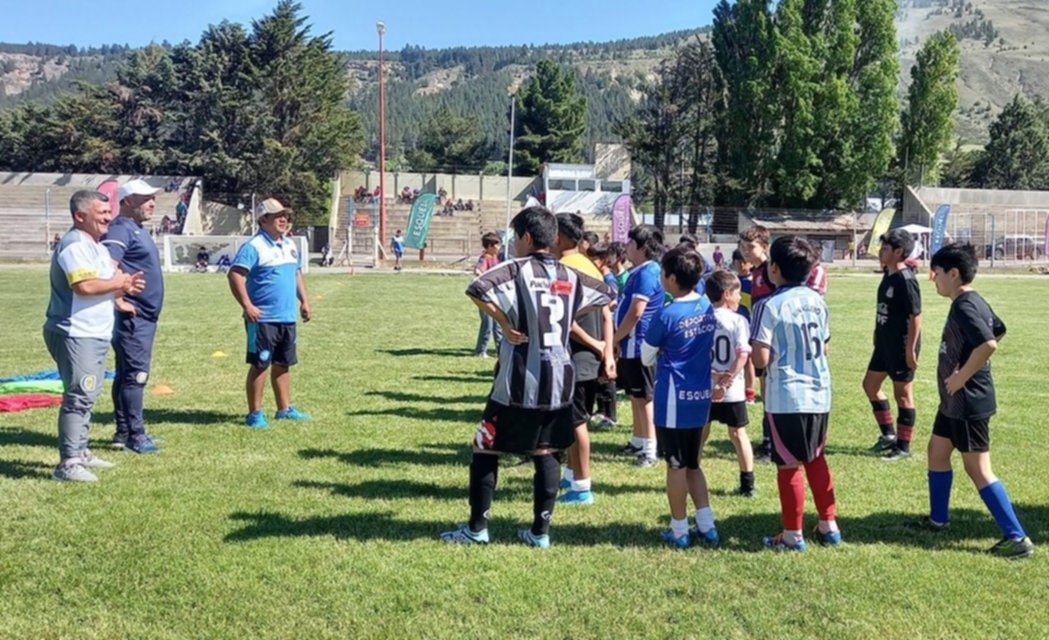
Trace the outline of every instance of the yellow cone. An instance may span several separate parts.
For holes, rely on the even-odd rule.
[[[160,384],[156,384],[153,389],[153,394],[158,396],[171,395],[175,393],[173,389],[166,385]]]
[[[228,357],[228,354],[220,350],[212,353],[211,356],[213,358],[223,358]]]

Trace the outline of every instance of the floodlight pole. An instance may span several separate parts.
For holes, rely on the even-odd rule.
[[[509,234],[511,214],[511,184],[513,164],[514,133],[515,123],[515,114],[516,92],[510,94],[511,100],[509,146],[507,169],[506,194],[506,198],[505,233]],[[506,250],[506,256],[512,255],[512,248],[508,239]]]
[[[385,98],[383,38],[385,30],[385,23],[379,20],[376,25],[379,41],[379,156],[378,160],[379,180],[379,206],[378,243],[384,242],[386,237],[386,216],[384,180],[385,168]]]

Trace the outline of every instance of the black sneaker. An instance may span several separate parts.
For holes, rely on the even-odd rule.
[[[631,456],[636,456],[643,452],[643,447],[639,447],[635,445],[631,442],[629,442],[617,451],[618,455]]]
[[[891,447],[884,451],[883,455],[881,456],[881,460],[888,462],[891,462],[906,459],[911,457],[911,453],[909,449],[905,449],[897,444],[893,444]]]
[[[905,522],[904,526],[909,529],[915,531],[924,531],[936,533],[944,531],[949,527],[949,523],[935,523],[927,514],[919,518]]]
[[[870,449],[871,452],[878,453],[885,452],[892,448],[896,445],[897,438],[896,435],[881,435]]]
[[[732,491],[732,495],[741,497],[750,498],[754,497],[757,493],[753,487],[743,487],[741,486]]]

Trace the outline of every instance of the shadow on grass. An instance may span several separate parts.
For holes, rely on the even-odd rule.
[[[494,375],[489,371],[478,371],[480,372],[442,375],[420,375],[412,376],[412,380],[447,382],[462,382],[473,383],[490,382]]]
[[[458,451],[451,450],[442,452],[434,451],[398,449],[364,449],[347,452],[341,452],[330,449],[303,449],[298,452],[299,456],[304,459],[334,458],[346,464],[365,467],[377,467],[390,464],[411,464],[428,466],[447,465],[468,465],[472,454],[468,446],[463,444]]]
[[[459,403],[468,403],[478,408],[478,413],[487,401],[487,395],[471,395],[451,396],[427,395],[395,391],[368,391],[363,395],[382,397],[393,401],[414,403],[419,402],[425,402],[442,404]]]
[[[16,445],[25,446],[40,446],[53,448],[57,448],[57,436],[53,433],[45,435],[45,434],[17,427],[0,427],[0,446]]]
[[[463,423],[474,423],[479,420],[484,407],[479,404],[470,408],[455,409],[444,407],[426,409],[415,407],[399,407],[386,409],[351,411],[347,412],[347,416],[390,416],[427,421],[437,421]],[[429,401],[438,401],[434,398]]]
[[[144,420],[147,426],[153,424],[172,424],[205,425],[234,422],[238,423],[242,422],[244,418],[243,414],[227,413],[203,409],[175,409],[161,408],[155,409],[145,408],[144,413]],[[115,423],[113,412],[97,412],[92,415],[92,424],[102,424],[111,425]]]
[[[420,498],[464,502],[468,499],[467,474],[464,469],[461,483],[446,485],[408,480],[375,480],[352,484],[298,480],[291,484],[295,487],[322,490],[338,496],[371,500],[408,500]],[[530,474],[526,476],[500,477],[496,491],[496,500],[531,500],[533,493],[533,480]],[[620,485],[602,484],[594,490],[599,497],[606,496],[642,493],[664,493],[663,485],[624,484]]]
[[[16,460],[0,460],[0,476],[12,479],[22,479],[26,478],[35,479],[50,479],[52,466],[45,463]]]
[[[378,350],[375,352],[396,356],[444,356],[469,357],[473,355],[473,350],[469,348],[443,348],[421,347],[408,347],[410,348],[390,349],[384,349]]]

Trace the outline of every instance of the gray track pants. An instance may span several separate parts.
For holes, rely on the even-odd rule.
[[[78,458],[81,451],[87,448],[92,407],[102,391],[105,372],[105,359],[109,346],[109,340],[98,338],[70,338],[63,332],[44,329],[44,341],[57,366],[65,389],[58,419],[59,452],[63,461]]]

